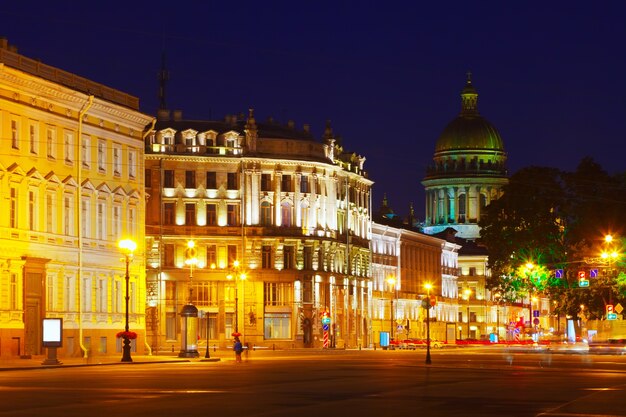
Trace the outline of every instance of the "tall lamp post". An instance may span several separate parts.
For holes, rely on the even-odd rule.
[[[394,336],[394,323],[395,319],[394,308],[394,296],[397,296],[396,279],[394,276],[389,276],[387,279],[387,283],[390,285],[392,293],[390,299],[390,331],[391,337],[393,340]],[[395,290],[395,294],[393,293]]]
[[[425,362],[427,365],[432,363],[431,359],[430,350],[430,310],[433,306],[430,297],[430,290],[432,289],[432,285],[430,283],[426,283],[423,287],[427,290],[427,294],[426,313],[426,325],[427,335],[426,346],[427,350]]]
[[[119,241],[118,245],[124,254],[125,266],[125,330],[123,338],[123,354],[121,362],[132,362],[131,353],[131,345],[129,329],[129,265],[137,246],[135,242],[129,239]]]
[[[496,338],[495,342],[499,342],[499,329],[500,325],[499,318],[499,305],[501,298],[501,294],[499,293],[495,293],[493,297],[496,304],[496,329],[495,334]]]
[[[468,288],[463,291],[464,297],[467,301],[467,332],[466,339],[469,339],[470,333],[470,300],[471,290]]]
[[[227,280],[234,280],[235,286],[235,329],[234,333],[239,337],[238,322],[238,281],[245,281],[246,277],[245,273],[240,271],[240,264],[238,260],[233,261],[233,271],[227,275]]]
[[[187,358],[194,357],[199,357],[197,346],[197,332],[198,310],[192,303],[193,295],[193,289],[192,285],[193,275],[193,268],[197,263],[197,253],[194,240],[187,241],[187,248],[185,252],[185,264],[189,265],[190,269],[189,284],[189,300],[187,304],[182,307],[181,314],[183,326],[181,330],[181,349],[178,356]]]

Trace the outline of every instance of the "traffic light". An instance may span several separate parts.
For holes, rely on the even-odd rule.
[[[586,272],[584,271],[579,271],[578,274],[579,283],[579,287],[588,287],[589,285],[589,281],[586,277]]]

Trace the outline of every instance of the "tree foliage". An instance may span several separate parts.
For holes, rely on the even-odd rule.
[[[539,292],[555,300],[556,312],[574,316],[583,311],[590,318],[604,317],[605,304],[621,302],[626,307],[626,276],[623,272],[623,255],[612,263],[600,258],[600,252],[608,244],[602,243],[605,234],[609,233],[624,238],[623,215],[626,211],[626,175],[612,177],[590,158],[584,158],[573,173],[546,167],[527,167],[515,173],[503,190],[503,195],[487,207],[486,214],[481,220],[481,239],[489,251],[489,265],[492,273],[488,286],[502,295],[504,300],[513,301]],[[577,272],[581,270],[599,269],[600,276],[591,280],[590,288],[579,288]],[[623,254],[623,241],[610,243],[612,248]],[[564,270],[563,278],[555,278],[556,269]]]

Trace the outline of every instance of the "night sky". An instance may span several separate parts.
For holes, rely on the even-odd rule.
[[[432,159],[435,142],[448,122],[460,112],[460,95],[468,70],[479,95],[479,112],[497,127],[504,141],[510,174],[529,165],[553,166],[572,171],[584,156],[591,156],[610,173],[626,171],[624,160],[626,128],[626,1],[474,2],[431,1],[381,2],[366,1],[304,2],[194,1],[158,2],[136,1],[116,2],[23,1],[0,5],[0,32],[20,53],[139,97],[142,111],[154,115],[158,106],[158,75],[164,50],[170,75],[167,91],[167,108],[181,110],[187,119],[217,119],[254,108],[257,121],[271,117],[284,123],[291,119],[301,128],[307,122],[318,139],[328,118],[336,135],[341,135],[344,149],[367,157],[365,167],[374,184],[374,210],[378,208],[385,192],[396,213],[405,216],[412,201],[420,219],[424,210],[422,178]]]

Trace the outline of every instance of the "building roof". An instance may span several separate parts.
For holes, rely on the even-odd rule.
[[[37,60],[29,58],[19,54],[16,47],[9,45],[6,38],[0,38],[0,63],[12,68],[70,88],[88,95],[92,95],[101,99],[139,111],[139,99],[136,97],[85,78],[43,63]]]
[[[233,116],[229,116],[226,120],[216,121],[190,120],[159,120],[154,127],[157,131],[162,129],[171,128],[180,131],[191,129],[201,132],[213,130],[219,134],[231,131],[235,131],[243,135],[246,124],[246,119],[241,117]],[[292,126],[269,121],[267,122],[256,122],[258,137],[266,139],[288,139],[316,141],[312,134],[305,130],[299,130]]]

